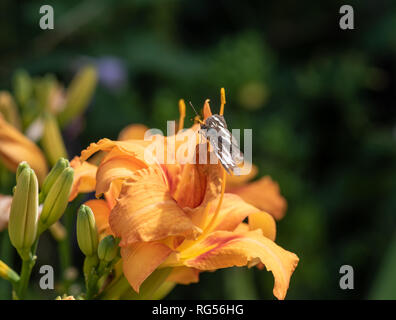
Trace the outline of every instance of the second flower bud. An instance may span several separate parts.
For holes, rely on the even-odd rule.
[[[94,215],[90,207],[86,206],[87,205],[82,205],[78,211],[77,220],[77,238],[78,244],[81,250],[87,257],[91,256],[96,255],[98,247],[98,234]]]

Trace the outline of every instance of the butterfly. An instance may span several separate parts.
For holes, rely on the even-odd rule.
[[[213,151],[228,174],[240,175],[240,170],[238,164],[243,162],[243,154],[239,148],[236,140],[228,129],[224,116],[217,114],[213,114],[204,121],[200,121],[201,126],[199,133],[208,140],[213,150]],[[196,114],[195,108],[194,108],[190,101],[190,104],[193,108]]]

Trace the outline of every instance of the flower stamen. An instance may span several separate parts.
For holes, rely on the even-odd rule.
[[[221,98],[221,100],[220,113],[218,114],[223,115],[224,113],[224,107],[226,103],[225,93],[225,89],[223,88],[221,88],[220,92]]]
[[[218,216],[222,203],[225,191],[226,183],[226,172],[224,168],[222,166],[222,181],[220,198],[214,214],[209,223],[205,229],[204,234],[206,234],[211,231]],[[223,115],[225,103],[226,103],[225,92],[224,88],[221,88],[220,92],[221,98],[220,115]]]
[[[178,131],[182,130],[184,126],[184,120],[186,112],[186,108],[185,103],[183,99],[180,99],[179,102],[179,112],[180,114],[179,118]]]

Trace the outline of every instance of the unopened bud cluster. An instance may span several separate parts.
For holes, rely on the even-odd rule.
[[[21,162],[18,167],[16,173],[16,183],[10,212],[9,225],[8,229],[11,243],[17,250],[23,260],[30,260],[32,254],[31,249],[40,234],[61,218],[66,208],[73,181],[74,170],[69,166],[69,162],[65,159],[61,158],[57,162],[44,181],[42,189],[39,195],[38,181],[34,171],[27,162]],[[44,204],[39,218],[39,204]]]
[[[73,182],[74,170],[69,166],[69,162],[65,159],[61,158],[55,165],[43,183],[43,188],[40,196],[40,200],[43,201],[43,207],[39,222],[39,234],[40,234],[61,218],[67,206],[70,193]]]

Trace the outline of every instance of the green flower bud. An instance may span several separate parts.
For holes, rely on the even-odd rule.
[[[107,262],[111,262],[117,255],[119,250],[118,244],[115,238],[111,235],[109,235],[102,239],[99,244],[98,249],[98,255],[99,259],[104,261]]]
[[[48,193],[45,199],[39,221],[39,234],[40,234],[49,227],[61,218],[67,206],[70,193],[73,181],[74,172],[73,168],[69,167],[64,169],[53,184]]]
[[[38,108],[41,110],[51,110],[51,95],[58,85],[57,81],[54,75],[50,74],[46,74],[46,75],[40,78],[36,78],[34,83],[34,91],[36,99],[38,104]]]
[[[88,66],[79,71],[77,75],[75,76],[67,90],[66,99],[66,105],[63,111],[59,115],[59,119],[61,127],[62,127],[68,123],[74,118],[82,114],[88,105],[91,98],[97,82],[97,72],[94,67]]]
[[[58,160],[45,179],[43,183],[39,197],[39,202],[42,203],[45,199],[47,195],[57,179],[63,171],[65,169],[70,166],[69,165],[69,161],[67,159],[63,158],[59,158]]]
[[[85,205],[82,205],[78,211],[77,222],[77,236],[78,244],[82,252],[87,256],[91,256],[96,254],[98,246],[98,236],[95,219],[92,209]]]
[[[6,264],[4,262],[0,260],[0,277],[14,283],[18,282],[20,278],[19,275]]]
[[[61,132],[56,119],[53,115],[49,113],[45,113],[43,117],[44,123],[44,130],[41,141],[44,150],[47,156],[49,161],[53,166],[56,162],[60,157],[67,157],[67,153],[61,133]]]
[[[25,161],[23,161],[19,163],[16,173],[16,178],[17,180],[20,174],[23,170],[28,168],[29,170],[30,168],[29,164]]]
[[[29,74],[24,70],[18,70],[15,74],[13,81],[14,92],[17,102],[23,107],[25,107],[29,99],[31,98],[33,90],[33,83],[31,78]]]
[[[26,166],[26,162],[18,166],[17,183],[11,206],[8,229],[11,242],[15,248],[16,248],[23,260],[29,259],[30,249],[36,238],[37,232],[38,210],[38,183],[37,178],[33,170]]]

